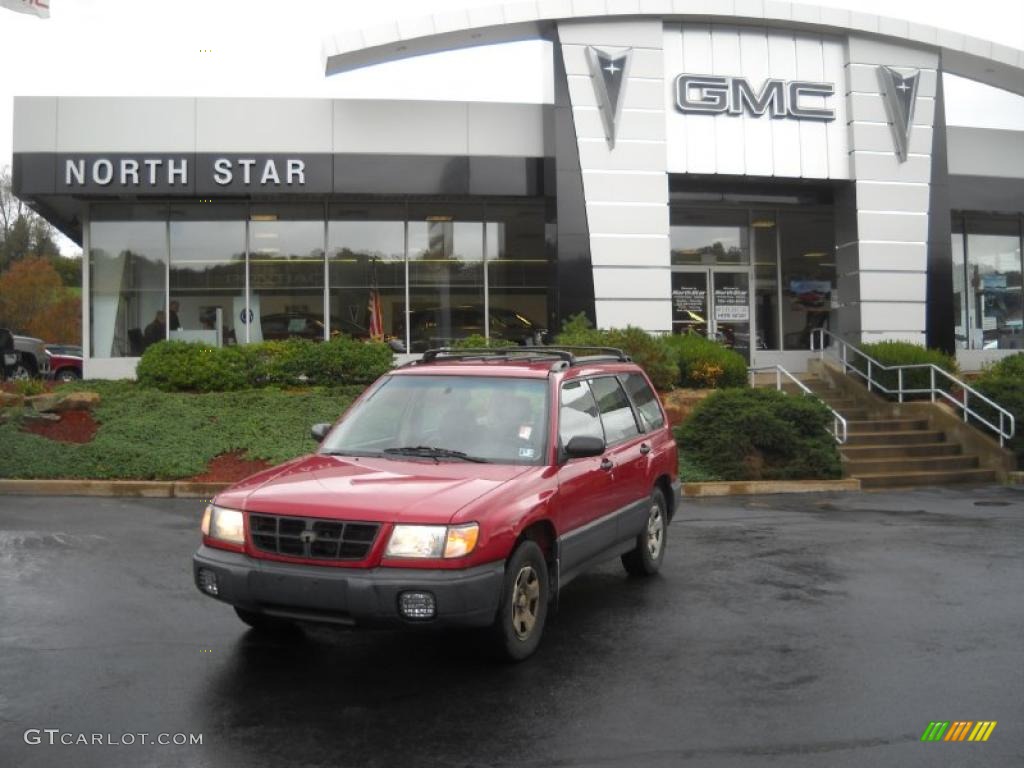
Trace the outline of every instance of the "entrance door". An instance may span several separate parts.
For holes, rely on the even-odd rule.
[[[678,270],[672,273],[673,333],[699,333],[737,351],[750,363],[751,319],[749,277],[749,270],[710,268]]]

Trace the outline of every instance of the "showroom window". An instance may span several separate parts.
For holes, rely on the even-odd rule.
[[[1020,217],[988,217],[969,214],[956,214],[952,222],[952,249],[955,337],[958,348],[975,349],[1024,349],[1024,331],[1022,325],[1022,231]]]
[[[92,206],[90,234],[90,301],[94,357],[138,356],[155,340],[169,338],[223,345],[296,337],[318,340],[339,334],[385,340],[397,351],[420,351],[472,335],[491,336],[516,344],[538,343],[549,323],[553,245],[546,240],[550,230],[543,202],[478,204],[357,201],[352,203],[220,205],[176,204],[170,206]]]
[[[246,223],[246,208],[242,206],[171,205],[169,212],[169,239],[170,249],[168,338],[200,342],[218,346],[244,341],[244,325],[240,322],[245,313]]]
[[[167,211],[165,207],[128,206],[97,206],[92,209],[88,249],[89,255],[90,345],[91,356],[96,358],[137,357],[151,344],[165,338],[167,331],[166,289],[167,285]]]

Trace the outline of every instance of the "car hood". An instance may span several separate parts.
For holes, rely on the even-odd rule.
[[[311,455],[254,475],[218,494],[215,501],[218,505],[253,512],[384,522],[445,523],[461,508],[528,470],[527,466],[487,464],[446,461],[419,461]]]

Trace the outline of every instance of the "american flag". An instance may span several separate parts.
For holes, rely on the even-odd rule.
[[[50,13],[49,6],[49,0],[0,0],[0,7],[23,13],[35,15],[42,18],[49,18]]]
[[[369,334],[371,338],[375,340],[383,340],[384,334],[381,299],[377,284],[375,258],[372,263],[371,280],[369,295],[368,308],[370,317],[369,322]]]

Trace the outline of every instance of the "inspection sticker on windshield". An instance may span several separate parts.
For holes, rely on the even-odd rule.
[[[535,450],[532,448],[524,448],[520,447],[518,453],[520,458],[526,459],[530,459],[534,458],[535,454]]]
[[[520,439],[529,440],[531,436],[532,432],[532,427],[529,425],[522,425],[519,429],[518,435]]]

